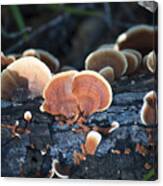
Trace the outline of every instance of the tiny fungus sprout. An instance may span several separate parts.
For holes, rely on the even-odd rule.
[[[93,70],[97,72],[98,72],[105,67],[109,66],[113,68],[115,76],[116,79],[122,77],[120,76],[124,75],[127,69],[127,61],[125,56],[120,52],[113,49],[105,49],[103,50],[97,50],[88,55],[88,56],[85,61],[85,68],[88,70]]]
[[[2,99],[9,100],[10,100],[16,91],[22,88],[28,92],[33,97],[41,96],[43,89],[47,83],[52,77],[51,73],[47,66],[42,62],[38,59],[34,57],[24,57],[15,61],[6,68],[6,69],[2,71],[1,78],[1,84],[2,82],[1,91],[1,95]]]
[[[111,133],[118,128],[119,128],[120,124],[116,121],[114,121],[111,123],[111,127],[109,131],[107,132],[110,133]]]
[[[130,48],[135,49],[139,51],[144,55],[151,51],[152,50],[156,40],[157,34],[157,29],[152,26],[146,25],[138,25],[129,29],[125,32],[123,33],[118,37],[116,42],[119,49],[120,50],[127,48]]]
[[[157,96],[155,91],[151,91],[147,93],[144,98],[144,102],[140,113],[141,120],[144,125],[153,124],[155,124],[157,121]]]
[[[38,58],[43,62],[50,68],[51,72],[55,73],[56,72],[58,71],[60,64],[58,59],[50,53],[44,50],[40,49],[28,49],[23,52],[23,56],[33,56]]]
[[[28,122],[30,122],[32,118],[32,113],[30,111],[26,111],[24,114],[24,120]]]
[[[86,141],[84,145],[86,153],[86,154],[93,155],[95,154],[97,148],[100,143],[102,138],[101,134],[95,131],[91,131],[87,134],[86,139]]]
[[[115,77],[113,68],[109,66],[102,68],[99,72],[107,81],[111,83],[112,82],[115,80]]]

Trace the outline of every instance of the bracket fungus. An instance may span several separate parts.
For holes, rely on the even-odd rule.
[[[19,90],[22,89],[27,92],[29,93],[27,94],[33,98],[41,95],[44,87],[47,83],[52,77],[51,73],[47,66],[42,62],[36,58],[32,57],[24,57],[15,61],[11,64],[4,70],[2,71],[1,78],[1,98],[7,100],[11,100],[13,95]]]
[[[120,52],[113,49],[107,49],[103,50],[97,50],[88,55],[88,56],[85,61],[85,68],[88,70],[93,70],[98,72],[103,68],[109,66],[113,68],[114,70],[115,78],[119,78],[123,75],[124,75],[127,69],[127,61],[125,56]]]
[[[132,49],[127,48],[127,49],[122,50],[122,51],[126,51],[135,55],[138,61],[139,67],[142,63],[142,55],[138,50]]]
[[[99,72],[107,81],[111,83],[112,82],[115,80],[115,77],[113,68],[109,66],[102,68]]]
[[[112,101],[112,90],[110,84],[98,73],[93,71],[87,70],[83,71],[82,71],[74,77],[73,86],[73,94],[77,97],[78,103],[80,107],[80,110],[86,114],[87,115],[89,115],[97,111],[102,111],[108,108],[110,105]]]
[[[59,60],[50,53],[44,50],[40,49],[28,49],[24,51],[22,55],[25,56],[32,56],[36,57],[46,64],[50,69],[52,73],[53,72],[54,73],[58,71],[60,65]]]
[[[125,56],[127,60],[128,66],[126,72],[127,75],[129,75],[135,72],[137,69],[139,65],[138,59],[137,58],[133,53],[126,51],[122,51],[122,52]]]
[[[67,119],[70,119],[76,117],[78,114],[78,108],[76,98],[73,94],[72,91],[72,84],[74,77],[78,72],[76,71],[67,71],[69,72],[64,72],[56,74],[52,79],[46,86],[43,92],[43,97],[45,100],[42,105],[40,109],[44,112],[45,111],[53,115],[64,116],[66,120]]]
[[[153,124],[155,124],[157,121],[157,96],[155,91],[151,91],[147,93],[144,98],[144,102],[140,113],[141,120],[144,125]]]
[[[145,56],[144,57],[143,62],[144,60],[144,65],[151,73],[155,73],[156,69],[157,62],[156,55],[155,51],[151,51],[150,53]]]
[[[72,124],[75,122],[84,122],[87,116],[91,115],[95,112],[102,111],[108,108],[112,101],[112,90],[110,84],[99,74],[95,72],[91,71],[85,71],[79,72],[74,70],[70,71],[59,73],[53,77],[51,81],[45,86],[43,93],[44,102],[41,106],[40,110],[47,112],[55,116],[60,120],[69,123],[67,124]]]
[[[155,43],[157,35],[157,29],[152,26],[146,25],[138,25],[129,29],[125,32],[120,35],[117,39],[116,44],[117,42],[117,48],[120,50],[127,48],[130,48],[135,49],[139,51],[144,55],[151,51],[153,48]]]

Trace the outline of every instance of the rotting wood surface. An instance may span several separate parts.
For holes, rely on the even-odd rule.
[[[142,124],[140,118],[140,110],[142,106],[144,95],[149,91],[154,89],[157,87],[157,83],[152,75],[143,73],[145,74],[136,74],[135,76],[123,78],[124,79],[113,83],[113,102],[110,108],[104,112],[100,113],[96,113],[89,117],[85,125],[92,126],[108,127],[112,121],[118,121],[120,124],[120,128],[115,130],[114,132],[107,136],[103,136],[102,141],[98,148],[95,156],[89,156],[86,161],[81,162],[80,166],[75,166],[73,163],[73,151],[80,151],[80,144],[84,142],[85,137],[85,133],[76,133],[71,130],[78,127],[77,123],[72,126],[64,125],[63,126],[59,125],[51,115],[39,112],[39,107],[43,100],[39,98],[21,103],[17,104],[13,102],[6,102],[2,101],[2,125],[1,129],[2,157],[1,155],[2,163],[2,176],[31,177],[48,177],[49,170],[51,169],[51,161],[56,158],[63,164],[67,165],[71,168],[70,177],[74,178],[109,179],[133,179],[144,180],[144,175],[150,172],[144,166],[145,162],[149,164],[155,169],[155,174],[151,179],[157,179],[157,145],[149,146],[147,129]],[[33,117],[31,122],[26,123],[23,118],[23,113],[28,110],[32,112]],[[154,143],[157,144],[157,129],[156,125],[150,126],[153,130]],[[18,119],[19,125],[16,130],[20,136],[15,136],[12,127]],[[143,145],[145,154],[135,151],[136,147],[139,144]],[[130,154],[125,154],[127,148],[131,150]],[[120,152],[119,154],[114,152]]]

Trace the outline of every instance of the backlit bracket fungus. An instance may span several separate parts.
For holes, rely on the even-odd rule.
[[[23,53],[23,56],[33,56],[38,58],[42,61],[50,68],[51,72],[55,73],[56,72],[58,71],[60,65],[59,60],[50,53],[44,50],[40,49],[27,49],[29,50],[25,50]]]
[[[43,92],[43,98],[45,99],[41,107],[41,111],[44,111],[49,113],[55,116],[60,116],[66,120],[70,119],[70,120],[75,118],[75,120],[79,113],[78,108],[76,98],[72,93],[72,83],[74,79],[74,76],[79,73],[76,71],[66,71],[68,72],[64,72],[54,75],[54,76],[51,81],[47,84]]]
[[[125,56],[120,52],[113,49],[107,49],[105,50],[97,50],[88,55],[88,56],[85,61],[85,68],[88,70],[93,70],[98,72],[103,68],[109,66],[113,68],[114,70],[115,78],[117,79],[124,75],[127,69],[127,61]]]
[[[51,73],[47,66],[42,62],[36,58],[32,57],[24,57],[15,61],[11,64],[4,70],[3,71],[1,75],[1,98],[7,100],[11,100],[13,95],[19,90],[22,89],[29,93],[27,95],[33,98],[42,95],[43,88],[52,77]]]
[[[104,110],[108,108],[111,104],[112,100],[112,89],[109,83],[98,73],[93,71],[87,70],[81,72],[74,77],[73,84],[72,89],[73,87],[73,94],[76,96],[80,109],[84,116],[88,116],[95,112],[99,112]]]
[[[113,68],[109,66],[102,68],[99,72],[107,81],[111,83],[112,82],[115,80],[115,77]]]
[[[134,54],[127,51],[122,51],[122,52],[125,56],[127,60],[128,66],[126,71],[126,75],[131,75],[132,74],[138,69],[139,63],[137,58]]]
[[[156,65],[157,61],[155,52],[153,51],[152,51],[147,55],[145,56],[143,60],[144,60],[144,66],[146,66],[146,67],[151,73],[155,73],[156,69]]]
[[[87,134],[85,144],[82,145],[82,150],[83,154],[88,155],[94,155],[98,146],[100,143],[102,139],[102,138],[101,134],[95,131],[91,131]]]
[[[138,50],[132,49],[125,49],[122,51],[126,51],[135,55],[137,58],[139,66],[142,64],[142,55]]]
[[[123,33],[118,37],[116,42],[119,49],[120,50],[127,48],[130,48],[135,49],[142,53],[144,55],[150,52],[153,48],[154,47],[157,35],[157,29],[152,26],[146,25],[138,25],[129,29],[125,32]]]
[[[155,91],[151,91],[147,93],[144,98],[144,102],[140,113],[141,120],[144,125],[152,124],[156,124],[157,122],[157,96]]]

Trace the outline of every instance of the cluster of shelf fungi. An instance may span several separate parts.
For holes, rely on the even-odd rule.
[[[139,25],[129,29],[124,33],[119,36],[114,44],[104,44],[88,55],[85,61],[85,70],[79,71],[70,66],[64,66],[60,67],[60,63],[58,59],[48,52],[40,49],[27,49],[21,54],[13,54],[6,56],[1,52],[1,63],[3,71],[1,75],[2,121],[2,161],[2,166],[7,166],[6,170],[2,171],[2,175],[42,177],[77,178],[116,179],[143,179],[143,175],[150,170],[157,170],[157,137],[155,136],[157,132],[157,94],[155,90],[157,83],[156,77],[157,71],[157,60],[155,47],[157,46],[157,29],[147,25]],[[8,152],[13,148],[13,155],[22,150],[16,157],[16,167],[10,164],[9,160],[5,161],[6,148]],[[137,172],[139,168],[140,175],[124,173],[127,169],[131,172],[130,167],[124,169],[118,161],[122,158],[123,165],[128,163],[128,166],[134,167]],[[116,170],[108,174],[110,163],[114,164]],[[16,172],[8,173],[10,167]],[[101,171],[100,166],[104,166],[105,171]],[[135,165],[130,165],[134,158]],[[154,176],[158,177],[156,171]],[[28,154],[34,154],[29,157]]]

